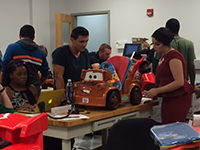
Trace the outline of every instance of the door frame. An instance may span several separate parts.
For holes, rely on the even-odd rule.
[[[56,34],[56,48],[57,48],[63,45],[62,36],[62,22],[69,23],[69,29],[70,33],[69,37],[71,34],[71,33],[75,26],[75,19],[73,15],[64,14],[60,13],[55,13],[55,18]]]

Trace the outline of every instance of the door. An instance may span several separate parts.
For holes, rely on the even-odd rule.
[[[76,22],[76,26],[82,26],[89,30],[89,39],[88,43],[87,48],[89,51],[90,52],[94,51],[98,51],[101,44],[105,43],[109,44],[109,15],[106,11],[105,13],[97,14],[99,13],[93,14],[88,14],[82,15],[84,14],[78,15],[74,15],[75,17]]]
[[[58,47],[69,44],[70,40],[70,36],[72,31],[75,26],[75,21],[74,16],[65,14],[57,13],[55,15],[56,31],[56,47]]]

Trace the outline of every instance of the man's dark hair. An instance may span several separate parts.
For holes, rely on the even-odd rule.
[[[141,74],[149,72],[149,71],[146,67],[148,66],[148,62],[147,61],[143,61],[140,65],[139,67],[139,71]]]
[[[163,27],[161,27],[155,31],[152,35],[152,37],[153,37],[159,42],[163,43],[165,45],[170,46],[170,44],[174,37],[173,36],[171,32],[165,28]]]
[[[34,39],[35,32],[35,28],[34,30],[33,26],[29,25],[23,25],[25,26],[21,27],[20,32],[20,36],[22,37],[31,38],[29,39]]]
[[[146,66],[144,65],[148,66],[148,62],[147,61],[143,61],[140,65],[139,68],[142,69],[144,67]]]
[[[29,76],[29,72],[25,62],[21,60],[12,60],[6,65],[3,75],[2,84],[3,86],[7,86],[9,85],[11,80],[10,75],[10,74],[14,74],[12,73],[18,68],[16,67],[24,66],[26,68],[27,72],[27,77],[26,86],[29,86],[30,84],[30,80],[29,82],[30,77]]]
[[[178,34],[180,28],[180,24],[178,20],[174,18],[169,19],[166,23],[166,25],[165,25],[167,29],[168,29],[174,34]]]
[[[71,37],[75,39],[75,41],[78,37],[79,36],[88,36],[89,34],[88,30],[86,28],[79,26],[77,27],[72,30]]]

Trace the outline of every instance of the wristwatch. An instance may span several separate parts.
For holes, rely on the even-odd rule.
[[[1,93],[5,90],[3,86],[2,90],[0,90],[0,94]]]

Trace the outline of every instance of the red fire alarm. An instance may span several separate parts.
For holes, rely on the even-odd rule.
[[[153,9],[147,9],[147,15],[148,17],[152,17],[153,15]]]

